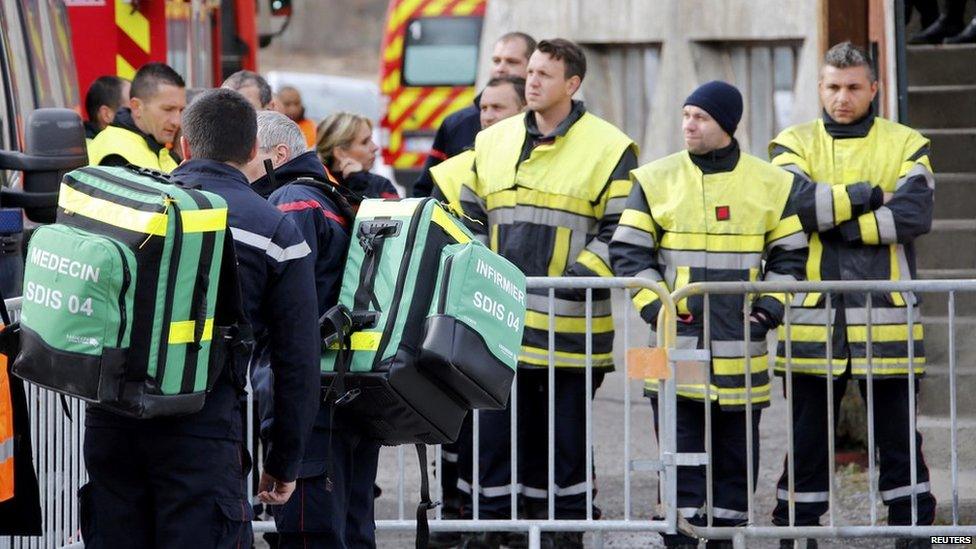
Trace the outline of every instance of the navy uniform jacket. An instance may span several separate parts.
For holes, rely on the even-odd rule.
[[[445,160],[473,147],[476,136],[481,129],[480,116],[480,93],[472,105],[453,113],[444,119],[435,136],[432,148],[425,162],[422,173],[414,184],[412,195],[416,197],[423,197],[430,196],[433,190],[433,181],[430,174],[430,168]]]
[[[275,416],[284,419],[275,425],[268,441],[268,453],[264,463],[266,472],[279,479],[288,481],[296,478],[306,439],[318,408],[319,388],[319,341],[311,251],[293,222],[254,192],[242,172],[226,164],[207,160],[189,160],[171,174],[184,182],[221,196],[228,203],[228,221],[234,241],[244,312],[254,332],[256,346],[251,362],[258,365],[267,363],[275,374]],[[128,427],[162,433],[243,441],[244,382],[247,372],[242,364],[234,371],[222,373],[200,412],[182,417],[136,420],[89,408],[85,425],[91,427]]]
[[[310,248],[315,267],[318,310],[320,315],[337,304],[353,219],[348,218],[324,191],[307,184],[293,182],[297,179],[304,178],[312,179],[324,185],[331,185],[322,164],[312,151],[295,158],[275,170],[275,179],[282,185],[269,196],[269,202],[274,205],[298,226]],[[317,476],[325,472],[328,458],[328,438],[324,436],[313,436],[308,442],[299,477]],[[322,404],[315,422],[316,431],[328,429],[330,408]],[[263,400],[267,381],[262,376],[255,375],[255,386]],[[338,417],[332,428],[342,429],[345,425]],[[262,418],[263,429],[271,418]]]
[[[333,172],[334,176],[341,186],[364,198],[397,199],[400,197],[393,183],[384,177],[373,173],[364,171],[350,174],[349,178],[343,178],[339,172]]]

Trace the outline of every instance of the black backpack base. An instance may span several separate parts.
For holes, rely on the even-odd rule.
[[[468,411],[467,407],[450,396],[443,388],[413,365],[405,365],[401,351],[387,372],[379,371],[345,376],[347,394],[359,394],[342,405],[361,427],[366,435],[385,445],[415,444],[420,443],[432,445],[450,443],[457,439],[464,418]],[[326,374],[323,380],[328,386],[336,374]]]
[[[466,324],[449,315],[436,315],[428,318],[425,323],[425,337],[417,360],[419,367],[448,387],[465,401],[469,407],[480,409],[504,409],[507,404],[515,371],[499,361],[489,350],[483,336]]]

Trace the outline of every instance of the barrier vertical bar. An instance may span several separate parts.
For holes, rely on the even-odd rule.
[[[792,314],[791,310],[792,296],[788,295],[785,303],[784,316],[785,346],[785,381],[787,409],[787,475],[788,485],[787,489],[788,517],[790,527],[795,526],[795,441],[793,409],[793,401],[794,397],[793,389],[792,354]]]
[[[471,493],[472,493],[472,516],[473,520],[479,520],[480,516],[480,496],[481,492],[480,479],[480,415],[479,410],[472,410],[472,445],[473,449]]]
[[[511,408],[510,413],[510,472],[511,476],[510,493],[510,515],[512,520],[516,520],[518,512],[517,506],[518,502],[518,420],[518,368],[516,365],[516,374],[513,378],[510,396],[510,404]]]
[[[547,425],[548,429],[547,454],[547,516],[549,520],[554,520],[555,510],[555,470],[554,466],[555,456],[555,408],[554,404],[555,382],[555,316],[554,312],[555,302],[554,288],[549,289],[548,348],[547,407]]]
[[[914,369],[914,320],[913,316],[915,305],[915,294],[911,292],[905,292],[909,296],[907,309],[908,331],[908,362],[909,434],[911,501],[911,522],[913,526],[917,525],[917,460],[916,443],[917,439],[916,430],[916,404],[915,393],[916,383]]]
[[[955,337],[955,291],[950,291],[948,301],[949,362],[950,398],[950,440],[951,446],[950,450],[951,472],[952,507],[953,526],[958,525],[959,518],[958,501],[958,463],[957,440],[957,411]]]
[[[835,467],[834,415],[833,366],[833,325],[832,294],[827,292],[825,296],[826,326],[827,400],[828,444],[828,492],[829,526],[833,527],[835,523],[834,489]]]
[[[54,547],[55,528],[55,522],[57,509],[56,505],[55,470],[55,462],[54,455],[56,451],[56,443],[46,445],[45,452],[46,456],[44,468],[45,474],[46,495],[45,508],[46,512],[44,517],[46,544],[50,547]],[[57,411],[57,398],[54,393],[45,391],[47,421],[46,422],[48,434],[55,434],[55,424]]]
[[[753,496],[755,481],[753,469],[753,462],[755,458],[753,450],[753,432],[752,423],[753,419],[752,398],[751,345],[750,314],[750,304],[746,294],[743,298],[743,328],[744,338],[743,343],[744,351],[746,403],[745,412],[747,476],[747,520],[749,524],[753,524],[753,509],[754,505]]]
[[[435,467],[437,484],[436,493],[438,497],[436,501],[444,502],[443,477],[443,456],[442,445],[439,444],[435,446],[434,451]],[[435,511],[435,520],[442,520],[442,509],[443,505],[437,505]]]
[[[405,517],[404,488],[404,473],[405,461],[404,446],[400,444],[397,448],[397,466],[398,470],[397,485],[397,497],[398,519],[402,521]]]
[[[629,521],[631,517],[631,413],[629,362],[630,337],[629,339],[630,319],[629,311],[625,308],[623,321],[624,333],[624,360],[625,371],[623,387],[624,417],[624,520]],[[622,291],[627,304],[631,302],[631,291],[626,289]],[[613,300],[611,295],[611,305]]]
[[[713,487],[713,465],[711,395],[711,362],[704,364],[705,376],[704,410],[705,428],[704,447],[707,458],[706,469],[706,525],[709,527],[713,526],[714,498]],[[705,293],[703,297],[703,348],[709,352],[711,348],[710,309],[710,293]]]
[[[585,392],[585,467],[586,501],[586,520],[593,520],[593,495],[592,491],[593,477],[592,430],[592,397],[593,393],[592,334],[592,288],[586,288],[585,315]]]
[[[245,417],[246,429],[244,435],[246,451],[256,455],[252,455],[252,465],[248,470],[246,476],[246,485],[248,492],[248,499],[252,505],[258,503],[254,482],[254,464],[258,463],[260,458],[254,439],[254,403],[252,393],[251,374],[251,365],[249,364],[248,372],[245,382]]]
[[[877,522],[876,495],[877,487],[875,475],[875,457],[874,453],[875,445],[874,405],[873,350],[873,322],[872,315],[873,311],[872,292],[867,292],[866,297],[867,331],[866,335],[867,389],[866,393],[867,397],[866,406],[867,410],[868,448],[868,470],[869,492],[871,526],[874,526]]]

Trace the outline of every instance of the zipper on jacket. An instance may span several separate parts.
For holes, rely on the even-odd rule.
[[[122,248],[118,243],[113,240],[109,240],[116,249],[120,256],[123,272],[123,280],[120,293],[118,298],[118,302],[120,314],[120,324],[116,348],[121,348],[123,343],[127,319],[126,306],[125,308],[126,301],[125,297],[131,282],[131,275],[126,257]]]
[[[442,279],[437,310],[437,314],[445,314],[446,302],[454,255],[450,255],[445,261],[444,266],[444,274]]]

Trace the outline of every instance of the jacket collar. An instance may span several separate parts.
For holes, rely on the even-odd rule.
[[[130,107],[125,107],[117,111],[114,120],[110,125],[125,129],[141,136],[145,141],[154,154],[158,155],[165,146],[157,142],[154,137],[143,132],[137,126],[132,116]]]
[[[734,170],[740,158],[740,149],[737,141],[733,138],[730,144],[723,148],[711,151],[702,155],[694,154],[689,152],[689,156],[691,160],[705,175],[724,172],[728,172]]]
[[[873,104],[866,115],[860,119],[848,124],[843,124],[833,120],[825,110],[822,112],[822,116],[825,129],[830,136],[836,139],[855,138],[863,138],[868,134],[873,126],[876,116]]]
[[[265,198],[269,197],[275,190],[288,183],[301,178],[310,178],[323,183],[330,183],[324,167],[315,151],[308,151],[292,159],[274,170],[274,182],[266,175],[253,182],[251,186],[258,194]]]
[[[205,184],[219,182],[240,185],[246,188],[250,188],[249,182],[244,174],[236,168],[225,163],[206,159],[192,159],[183,162],[170,174],[190,184]]]
[[[525,117],[525,124],[528,135],[535,141],[546,141],[553,140],[557,137],[564,137],[569,130],[586,112],[583,101],[572,100],[572,108],[569,114],[564,120],[560,122],[552,133],[548,135],[543,135],[538,128],[534,111],[527,111]]]

